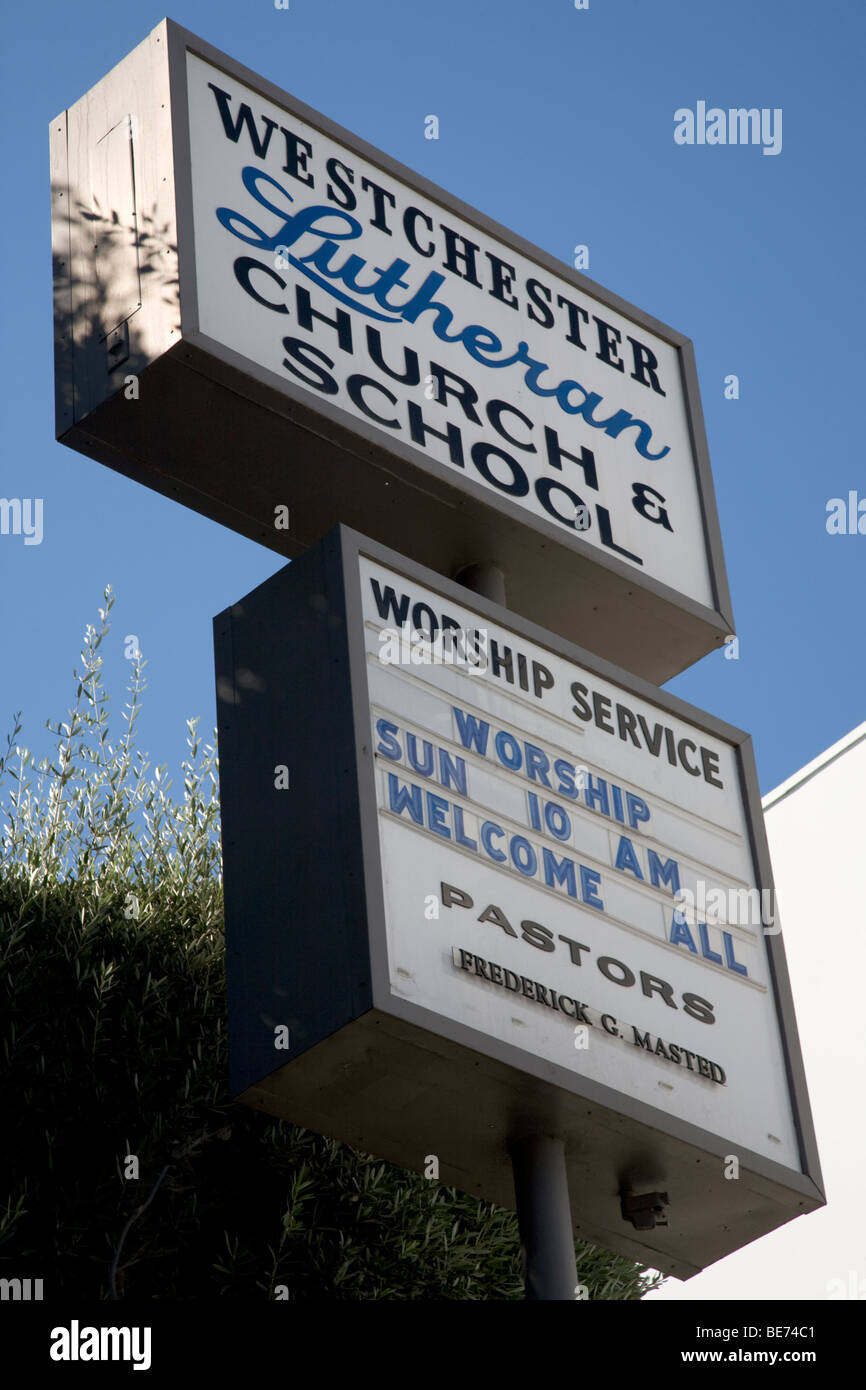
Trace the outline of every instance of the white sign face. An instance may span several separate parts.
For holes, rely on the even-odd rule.
[[[392,994],[642,1102],[738,1145],[797,1170],[800,1164],[777,1020],[768,976],[767,933],[776,930],[773,904],[759,902],[734,747],[558,655],[364,557],[360,564]]]
[[[343,411],[346,424],[362,423],[386,449],[409,448],[419,460],[445,468],[456,487],[467,480],[518,507],[529,525],[543,520],[567,537],[577,535],[598,553],[711,609],[714,603],[693,447],[677,346],[420,193],[194,54],[187,54],[197,309],[202,333],[308,399],[310,406]]]

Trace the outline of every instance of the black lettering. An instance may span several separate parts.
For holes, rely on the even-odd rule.
[[[657,723],[653,726],[653,734],[651,737],[649,731],[646,721],[642,715],[638,714],[638,721],[641,727],[646,747],[653,757],[658,757],[665,728]]]
[[[581,966],[580,953],[584,951],[590,952],[590,947],[565,936],[560,934],[557,938],[568,945],[572,963],[577,966]]]
[[[533,680],[533,690],[536,698],[542,698],[544,689],[551,689],[554,684],[554,678],[552,673],[542,664],[534,660],[532,661]]]
[[[513,668],[513,655],[510,647],[504,647],[502,656],[496,639],[490,639],[490,659],[492,674],[498,678],[503,668],[505,672],[505,679],[512,685],[514,681]]]
[[[236,279],[243,289],[260,305],[281,313],[288,314],[288,309],[285,303],[276,303],[266,299],[253,288],[250,278],[251,274],[254,269],[262,271],[276,281],[282,290],[286,290],[286,282],[269,266],[260,262],[249,256],[241,256],[234,261],[233,268]]]
[[[641,558],[624,548],[617,545],[613,539],[609,509],[597,504],[596,509],[598,520],[600,539],[606,547],[642,566],[643,562]]]
[[[426,249],[418,242],[415,231],[415,224],[418,219],[424,222],[429,230],[433,230],[433,223],[431,218],[417,207],[411,206],[406,208],[403,214],[403,229],[409,243],[418,254],[424,257],[432,257],[435,253],[435,244],[431,241]]]
[[[334,319],[313,309],[309,292],[302,286],[296,284],[296,313],[299,325],[308,331],[313,332],[313,321],[317,320],[326,325],[336,328],[340,348],[350,355],[353,351],[350,315],[338,308]]]
[[[362,393],[364,386],[370,387],[382,393],[393,405],[397,405],[397,398],[390,390],[371,378],[360,374],[353,374],[347,379],[346,388],[350,398],[362,413],[384,427],[400,429],[399,420],[395,418],[390,420],[377,413],[364,401]]]
[[[528,317],[546,328],[551,328],[555,321],[554,315],[549,306],[552,291],[534,278],[530,278],[526,283],[526,290],[531,302],[527,307]],[[534,312],[534,308],[539,309],[540,313]]]
[[[598,958],[597,963],[599,970],[612,982],[625,987],[629,987],[635,984],[635,977],[632,971],[622,962],[610,957],[604,956]],[[612,972],[613,967],[623,972],[622,979]]]
[[[658,362],[652,351],[636,340],[627,335],[633,351],[634,369],[630,376],[642,384],[649,386],[658,394],[666,396],[659,383],[656,373],[658,366]]]
[[[683,997],[683,1007],[685,1013],[696,1020],[711,1024],[715,1022],[712,1003],[690,992],[684,992]]]
[[[382,352],[380,331],[367,324],[366,331],[368,350],[371,357],[378,367],[387,373],[391,378],[407,385],[414,386],[418,384],[420,380],[419,358],[413,349],[404,348],[404,369],[402,373],[394,371],[384,360]]]
[[[610,713],[611,707],[611,700],[597,692],[593,692],[593,704],[595,723],[601,730],[615,735],[615,730],[612,724],[605,722]]]
[[[304,176],[299,170],[307,171],[307,161],[313,152],[312,146],[306,141],[283,128],[279,127],[285,139],[286,151],[286,162],[283,167],[284,171],[298,181],[310,187],[314,186],[314,179],[312,175]]]
[[[391,618],[398,627],[403,627],[407,622],[410,599],[408,594],[400,594],[399,606],[394,589],[390,585],[386,587],[383,593],[378,582],[375,578],[371,578],[371,587],[379,616],[386,622]]]
[[[491,922],[499,926],[509,935],[516,938],[518,934],[511,925],[505,915],[499,908],[494,905],[489,905],[478,917],[478,922]]]
[[[366,177],[362,177],[361,184],[363,191],[373,191],[374,215],[369,224],[390,236],[392,233],[385,219],[385,205],[386,199],[393,209],[396,205],[395,196]]]
[[[545,440],[550,467],[562,470],[562,458],[567,459],[582,469],[586,486],[598,491],[597,473],[594,454],[590,449],[582,446],[579,457],[561,448],[556,430],[549,426],[545,426]]]
[[[570,687],[570,692],[575,702],[573,709],[575,714],[581,719],[585,721],[590,721],[593,717],[592,709],[585,697],[589,694],[588,687],[578,682],[573,682]]]
[[[556,949],[552,931],[540,924],[530,920],[524,920],[520,922],[522,938],[537,948],[547,952],[552,952]]]
[[[620,739],[625,740],[627,735],[635,746],[640,747],[640,741],[636,733],[636,719],[634,713],[629,709],[617,703],[616,706],[617,724]]]
[[[431,435],[448,444],[450,461],[457,466],[464,468],[464,459],[461,433],[459,427],[451,423],[447,424],[445,433],[440,432],[425,422],[420,408],[416,402],[410,400],[407,407],[412,441],[424,447],[427,435]]]
[[[585,346],[580,337],[580,319],[588,325],[589,317],[587,312],[560,294],[557,298],[557,305],[567,309],[569,321],[569,331],[566,335],[566,339],[585,351]]]
[[[640,975],[643,995],[651,997],[653,993],[658,993],[669,1007],[676,1009],[677,1005],[673,997],[673,987],[667,982],[644,971],[640,971]]]
[[[300,380],[325,394],[337,394],[339,389],[337,381],[311,358],[317,358],[329,368],[333,368],[334,362],[313,345],[291,337],[285,337],[282,341],[282,346],[289,356],[283,359],[282,365]],[[289,358],[299,362],[311,372],[315,374],[316,379],[311,379],[293,366]]]
[[[494,399],[487,403],[486,410],[488,418],[496,431],[511,444],[529,452],[536,452],[536,446],[532,443],[519,440],[510,434],[502,424],[501,417],[504,412],[512,414],[521,420],[528,429],[532,431],[533,425],[532,420],[516,407],[502,400]]]
[[[471,896],[464,891],[449,884],[440,882],[440,897],[443,906],[449,908],[455,904],[468,909],[474,906]]]
[[[212,83],[207,83],[215,96],[226,137],[237,144],[243,127],[246,127],[254,152],[258,158],[265,160],[273,129],[277,128],[277,122],[267,117],[262,117],[266,130],[264,138],[260,137],[255,125],[250,107],[244,103],[239,107],[237,117],[233,123],[229,109],[230,95],[217,87]]]
[[[478,398],[478,394],[472,385],[456,374],[432,361],[430,365],[431,372],[437,383],[436,403],[445,405],[448,395],[453,395],[460,403],[466,418],[480,425],[482,422],[475,408]]]
[[[471,456],[477,470],[484,478],[498,489],[512,496],[525,496],[529,491],[529,481],[523,469],[513,457],[497,447],[479,441],[472,446]],[[510,484],[501,481],[492,471],[488,463],[491,454],[503,460],[512,472],[512,480]]]
[[[489,252],[485,252],[487,257],[491,264],[493,288],[488,293],[504,303],[517,310],[519,306],[518,300],[509,294],[513,287],[513,280],[516,274],[515,268]]]
[[[444,224],[440,224],[445,237],[446,249],[446,257],[442,263],[443,267],[477,287],[482,287],[476,273],[475,255],[481,248]],[[460,260],[465,267],[465,273],[459,267]],[[459,242],[463,249],[458,248]]]
[[[579,524],[579,519],[586,509],[583,501],[579,496],[566,486],[548,477],[541,477],[535,481],[535,492],[546,511],[556,519],[577,530],[586,530],[587,526]],[[551,499],[551,493],[555,490],[566,495],[571,503],[571,513],[565,516],[555,508]]]
[[[641,516],[655,524],[660,524],[665,529],[672,533],[673,528],[670,522],[667,510],[659,504],[657,511],[649,510],[654,504],[649,501],[650,496],[660,504],[665,502],[665,497],[650,485],[635,481],[632,485],[633,490],[632,505]]]
[[[617,357],[616,345],[621,343],[622,337],[620,332],[593,314],[593,319],[597,326],[599,343],[599,350],[596,354],[597,359],[613,367],[620,372],[624,372],[625,365],[622,360]]]
[[[327,185],[326,194],[329,200],[335,202],[343,209],[350,212],[354,210],[357,204],[356,196],[349,185],[354,182],[354,172],[339,160],[333,157],[327,160],[326,167],[329,176],[342,194],[342,198],[337,196],[331,184]]]
[[[719,760],[718,755],[701,745],[700,752],[704,778],[709,784],[721,788],[725,787],[723,781],[712,774],[719,772]]]
[[[694,752],[698,752],[696,746],[690,739],[682,738],[677,745],[677,751],[680,762],[690,776],[701,776],[701,769],[697,766],[691,766],[686,759],[684,748],[690,749]]]

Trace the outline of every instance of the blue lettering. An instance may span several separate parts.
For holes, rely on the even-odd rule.
[[[672,920],[670,939],[671,944],[685,944],[693,954],[697,954],[697,948],[683,914],[675,910]]]
[[[426,795],[428,823],[430,830],[444,838],[451,839],[451,833],[447,826],[445,818],[449,809],[449,803],[446,799],[427,790]]]
[[[490,727],[486,721],[478,721],[474,716],[467,714],[458,707],[451,707],[463,747],[470,750],[474,749],[482,756],[486,756]]]
[[[577,899],[577,891],[574,861],[564,856],[559,861],[553,852],[545,846],[542,852],[545,882],[548,886],[553,887],[560,883],[564,885],[569,896]]]
[[[332,296],[368,316],[384,322],[415,321],[428,310],[435,314],[433,330],[442,342],[461,342],[471,358],[493,369],[521,363],[526,367],[523,380],[530,391],[541,397],[555,396],[563,412],[580,416],[590,426],[616,439],[626,430],[635,429],[634,449],[646,460],[660,460],[670,452],[669,445],[654,454],[648,449],[653,435],[648,424],[621,408],[604,420],[594,418],[594,410],[604,399],[595,392],[587,392],[576,380],[566,379],[551,387],[540,386],[538,378],[551,368],[531,356],[528,343],[520,340],[514,353],[497,361],[486,355],[502,351],[502,342],[493,331],[481,324],[469,324],[455,333],[447,332],[455,316],[447,304],[434,298],[446,279],[438,272],[430,272],[416,291],[399,306],[388,301],[388,292],[395,287],[412,288],[403,276],[411,264],[398,258],[387,269],[372,268],[373,282],[359,285],[358,276],[368,265],[357,253],[349,256],[340,267],[331,265],[338,242],[360,238],[363,225],[348,213],[329,205],[314,205],[292,212],[270,200],[260,185],[267,184],[291,205],[293,196],[275,179],[259,167],[245,166],[241,175],[244,188],[256,203],[280,219],[279,230],[269,235],[242,214],[224,207],[216,209],[217,219],[226,230],[243,241],[264,251],[291,247],[306,231],[321,237],[320,245],[303,257],[287,256],[293,266]],[[388,313],[379,313],[357,297],[371,296]],[[568,397],[576,390],[585,398],[575,406]],[[354,292],[354,298],[338,288],[334,282],[340,281]]]
[[[734,954],[733,941],[730,933],[723,931],[722,934],[725,957],[725,963],[729,969],[744,976],[748,976],[748,971],[746,967],[740,963],[736,961]]]
[[[493,848],[490,842],[493,833],[504,838],[505,832],[501,827],[490,821],[485,821],[481,827],[480,836],[482,844],[489,857],[498,862],[505,862],[507,857],[503,851]]]
[[[402,750],[398,740],[393,736],[399,731],[397,726],[390,722],[380,718],[376,724],[376,731],[381,737],[376,751],[391,760],[399,761],[402,756]]]
[[[388,773],[389,797],[389,809],[399,815],[406,809],[414,823],[423,826],[423,814],[422,789],[414,784],[409,784],[409,788],[401,787],[398,779],[394,774]]]
[[[680,887],[678,864],[674,859],[667,859],[663,866],[657,853],[653,849],[648,849],[648,863],[651,883],[658,888],[662,883],[667,885],[674,894],[679,891]]]
[[[632,872],[636,878],[643,880],[644,876],[641,869],[640,864],[633,846],[629,838],[625,836],[620,836],[615,865],[618,870]]]

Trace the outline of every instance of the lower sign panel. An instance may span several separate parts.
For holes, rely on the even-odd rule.
[[[538,1131],[565,1135],[576,1233],[682,1278],[824,1201],[748,737],[342,527],[215,621],[233,1090],[249,1103],[422,1172],[436,1156],[440,1180],[513,1206],[508,1141]],[[668,1192],[667,1225],[639,1231],[622,1219],[621,1196]]]

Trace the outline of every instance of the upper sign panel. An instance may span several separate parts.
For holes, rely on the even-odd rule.
[[[732,623],[690,341],[496,224],[167,21],[54,126],[59,437],[274,548],[295,556],[339,520],[450,576],[472,563],[497,563],[505,573],[509,607],[658,682],[722,644]],[[150,375],[133,411],[121,391],[129,373]],[[119,323],[115,283],[140,287]],[[102,175],[109,133],[119,178]],[[108,187],[123,189],[123,207],[112,207]]]
[[[198,320],[202,332],[305,393],[312,403],[325,400],[374,430],[386,450],[400,441],[518,507],[530,525],[539,519],[581,537],[600,557],[611,557],[709,607],[714,602],[679,353],[669,341],[474,224],[242,83],[232,80],[194,54],[187,54]]]

